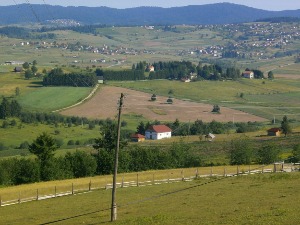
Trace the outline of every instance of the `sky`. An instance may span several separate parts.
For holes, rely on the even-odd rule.
[[[87,6],[92,7],[105,6],[113,8],[117,8],[121,9],[128,8],[143,6],[155,6],[167,8],[171,7],[193,5],[200,5],[216,3],[223,2],[228,2],[252,7],[260,9],[271,10],[277,11],[290,9],[291,10],[300,9],[300,0],[146,0],[129,0],[131,1],[123,0],[0,0],[0,6],[20,4],[24,3],[37,4],[45,4],[67,6]]]

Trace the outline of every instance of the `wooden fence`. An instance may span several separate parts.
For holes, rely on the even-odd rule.
[[[260,166],[259,168],[251,169],[251,166],[237,166],[234,172],[233,167],[228,168],[224,167],[222,169],[219,167],[215,169],[215,167],[194,169],[194,172],[190,169],[181,170],[165,174],[163,179],[162,175],[145,173],[130,174],[126,177],[119,173],[118,177],[117,188],[138,187],[170,183],[191,181],[198,178],[221,177],[229,177],[241,175],[247,175],[260,173],[283,172],[291,172],[296,169],[300,169],[291,164],[287,164],[281,165],[275,164],[272,166]],[[42,188],[33,190],[31,189],[14,194],[14,199],[11,195],[4,199],[5,195],[0,196],[0,206],[6,206],[33,201],[37,201],[60,197],[64,196],[82,194],[101,189],[106,190],[111,189],[113,185],[109,183],[105,185],[102,183],[92,182],[90,179],[89,183],[81,184],[77,184],[71,183],[67,185],[62,185],[46,188]]]

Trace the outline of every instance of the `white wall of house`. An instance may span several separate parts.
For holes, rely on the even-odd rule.
[[[166,138],[171,138],[171,132],[158,133],[151,131],[146,131],[145,134],[146,139],[157,140],[163,139]]]

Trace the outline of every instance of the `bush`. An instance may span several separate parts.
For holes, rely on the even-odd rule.
[[[57,147],[61,147],[64,143],[63,139],[59,138],[57,138],[56,137],[55,142],[57,146]]]
[[[173,100],[170,96],[167,100],[167,104],[173,104]]]
[[[0,144],[0,151],[6,150],[7,148],[1,141]]]
[[[75,145],[75,144],[74,140],[69,140],[67,144],[68,145]]]
[[[19,147],[19,149],[28,149],[29,145],[30,144],[26,141],[25,141],[21,143]]]

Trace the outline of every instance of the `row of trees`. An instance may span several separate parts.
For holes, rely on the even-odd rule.
[[[166,123],[166,125],[172,129],[172,135],[175,136],[199,135],[205,135],[209,133],[220,134],[227,133],[234,129],[235,129],[237,133],[243,133],[253,131],[255,131],[259,129],[261,125],[257,122],[237,123],[230,122],[226,123],[223,123],[215,121],[205,123],[201,120],[197,120],[192,123],[181,122],[177,119],[172,123]],[[145,123],[142,120],[137,127],[136,132],[144,135],[147,128],[148,128],[152,125],[157,125],[161,123],[158,121],[151,122],[149,121]]]
[[[19,158],[4,159],[0,161],[0,185],[10,185],[28,183],[51,180],[82,177],[100,174],[110,174],[113,172],[114,158],[114,152],[116,148],[116,123],[108,124],[103,127],[101,136],[95,140],[94,148],[96,152],[90,153],[78,151],[74,153],[68,153],[62,157],[55,157],[54,155],[58,147],[54,139],[49,135],[44,133],[37,137],[28,147],[30,152],[36,155],[36,159],[28,158],[29,159]],[[121,147],[119,157],[119,172],[131,172],[160,169],[183,168],[205,166],[212,165],[200,153],[209,146],[203,145],[196,145],[184,142],[174,143],[168,146],[153,146],[143,147],[139,145],[128,146],[126,141],[121,140]],[[270,164],[275,162],[280,159],[281,147],[273,142],[265,142],[259,145],[256,141],[246,138],[241,138],[225,143],[222,147],[222,152],[228,155],[230,165],[263,164]],[[299,162],[300,158],[300,144],[293,146],[292,156],[289,159],[290,162]]]
[[[126,70],[118,71],[108,70],[104,70],[102,73],[104,77],[104,80],[114,80],[121,81],[138,80],[145,80],[145,77],[144,70],[140,70],[134,69],[136,70]]]
[[[4,96],[0,105],[0,119],[5,119],[9,117],[19,117],[21,113],[22,109],[18,102],[16,100],[12,100],[10,101],[6,98]]]
[[[42,34],[32,33],[30,29],[22,28],[24,27],[11,26],[8,26],[0,28],[0,35],[6,36],[10,38],[27,39],[54,39],[56,38],[56,34],[52,33],[44,33]]]
[[[96,85],[98,81],[96,76],[95,73],[89,73],[85,74],[79,73],[64,73],[62,69],[60,68],[55,68],[50,71],[43,79],[43,85],[46,86],[64,86],[85,87],[91,87]]]
[[[229,151],[230,165],[249,165],[253,163],[264,164],[268,165],[280,160],[281,160],[280,155],[281,151],[280,146],[275,143],[270,143],[262,144],[261,146],[257,147],[254,141],[247,138],[237,139],[238,140],[231,141]],[[296,144],[293,148],[292,155],[287,159],[284,160],[287,162],[291,162],[293,163],[300,162],[300,144]]]

